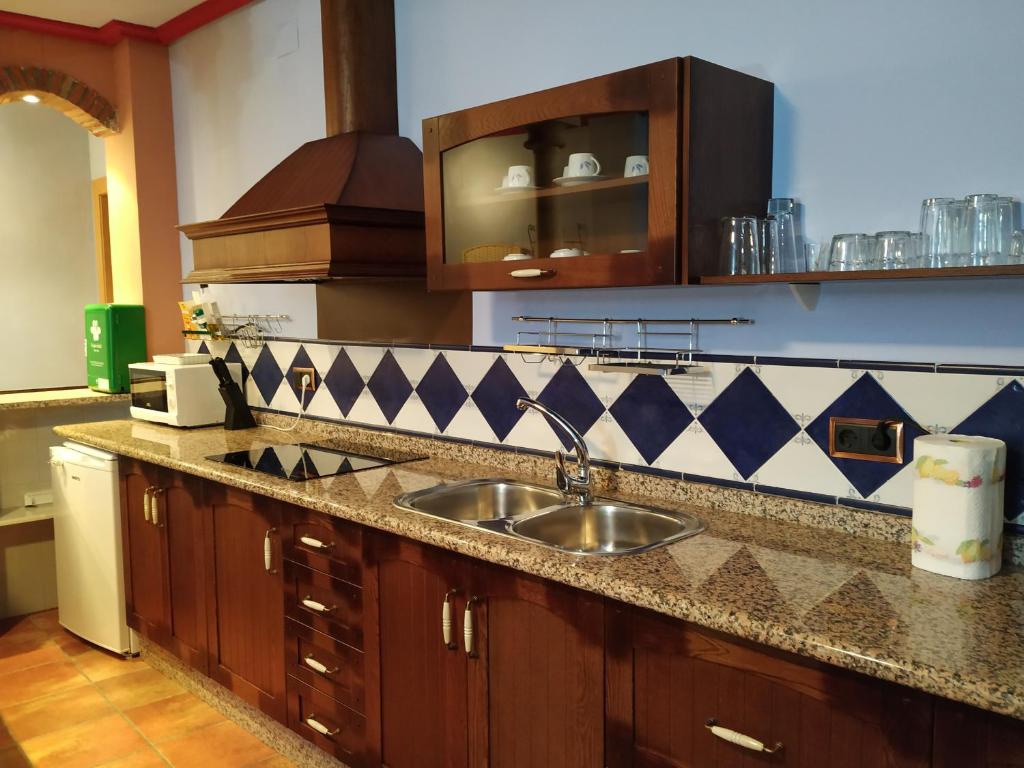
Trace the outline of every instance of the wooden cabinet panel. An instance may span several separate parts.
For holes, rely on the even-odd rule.
[[[281,546],[277,530],[280,524],[280,512],[276,502],[227,487],[211,487],[206,540],[211,575],[207,599],[212,607],[209,636],[210,676],[250,703],[281,721],[285,720],[284,622]],[[265,545],[270,540],[270,568],[266,568]]]
[[[287,507],[282,529],[282,541],[286,558],[312,569],[323,572],[358,586],[362,584],[362,528],[358,525],[322,514],[295,507]]]
[[[930,764],[931,700],[927,695],[773,651],[757,649],[696,628],[639,611],[621,608],[609,612],[607,652],[608,764],[619,766],[697,766],[701,768],[772,765],[795,767],[828,766],[866,768],[926,766]],[[782,748],[774,755],[748,750],[714,736],[704,725],[709,720],[757,739],[772,747],[781,742]]]
[[[475,567],[472,592],[475,627],[474,655],[469,659],[470,765],[500,768],[544,768],[548,766],[599,768],[604,765],[604,623],[602,598],[502,568],[480,564]]]
[[[165,631],[168,621],[167,592],[165,582],[165,552],[160,529],[152,523],[150,515],[150,490],[160,485],[160,474],[156,467],[125,459],[120,462],[120,482],[124,571],[128,622],[131,627],[148,637],[156,639]]]
[[[353,647],[361,650],[363,646],[363,627],[362,590],[358,587],[325,574],[285,560],[285,612],[287,617],[297,622],[311,627]]]
[[[941,768],[1024,768],[1024,722],[946,700],[936,700],[933,752],[933,767]]]
[[[365,711],[364,688],[364,671],[363,653],[328,636],[288,618],[286,625],[286,641],[288,674],[333,698],[343,704],[361,713]]]
[[[319,748],[338,758],[352,768],[360,768],[366,764],[364,753],[366,722],[365,717],[293,677],[288,677],[288,690],[287,725]]]
[[[376,535],[372,549],[373,568],[378,580],[377,625],[366,629],[375,635],[379,654],[379,700],[381,763],[389,768],[454,768],[468,764],[466,676],[466,655],[461,646],[460,621],[454,621],[453,647],[446,647],[442,634],[442,607],[446,594],[463,581],[466,568],[459,557],[402,538]],[[465,594],[453,595],[452,616],[457,616],[464,604]]]
[[[190,665],[203,670],[207,668],[206,645],[207,641],[206,573],[203,542],[206,510],[202,503],[202,488],[199,479],[177,473],[165,472],[161,488],[155,497],[158,513],[158,524],[163,534],[166,553],[166,572],[168,615],[166,646]]]

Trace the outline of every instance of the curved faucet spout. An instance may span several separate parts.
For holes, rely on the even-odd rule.
[[[590,455],[583,436],[562,416],[536,400],[520,397],[516,402],[517,408],[522,411],[532,408],[545,416],[568,436],[571,441],[578,460],[578,471],[574,474],[569,472],[566,467],[564,454],[560,449],[556,451],[556,481],[559,488],[568,499],[581,505],[589,504],[592,499],[592,484],[590,472]]]

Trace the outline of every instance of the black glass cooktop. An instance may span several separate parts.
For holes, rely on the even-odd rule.
[[[299,481],[310,480],[391,465],[423,457],[390,458],[367,455],[321,445],[298,443],[300,444],[267,446],[206,457],[211,460],[272,475],[280,478]]]

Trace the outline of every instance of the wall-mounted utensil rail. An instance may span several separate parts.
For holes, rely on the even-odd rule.
[[[515,316],[513,322],[528,324],[543,324],[543,328],[535,330],[527,329],[517,331],[515,343],[503,346],[505,350],[526,355],[540,355],[533,362],[555,359],[580,364],[585,357],[595,357],[596,361],[589,365],[589,370],[662,375],[677,375],[695,372],[698,367],[693,355],[703,352],[698,345],[699,327],[705,325],[751,325],[755,321],[745,318],[632,319]],[[615,332],[619,326],[632,326],[636,343],[617,343],[624,334]],[[564,325],[589,325],[593,328],[581,330],[563,330]]]
[[[264,344],[266,336],[282,335],[283,331],[283,322],[291,320],[289,314],[221,314],[220,323],[216,330],[182,330],[183,335],[187,338],[194,339],[229,340],[239,341],[245,348],[258,348]]]

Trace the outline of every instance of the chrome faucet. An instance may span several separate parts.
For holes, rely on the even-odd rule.
[[[519,398],[516,402],[517,408],[522,411],[532,408],[548,418],[551,422],[562,430],[572,441],[578,462],[578,471],[572,474],[566,469],[565,455],[561,449],[555,452],[556,470],[556,485],[568,501],[582,506],[591,503],[593,496],[589,453],[584,438],[565,418],[533,399]]]

